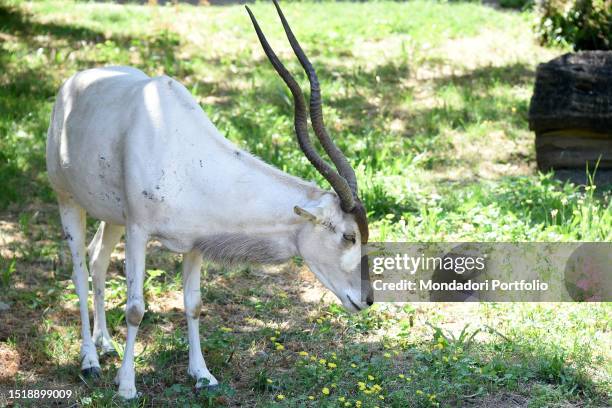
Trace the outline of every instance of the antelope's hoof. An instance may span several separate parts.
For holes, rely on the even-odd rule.
[[[119,396],[126,402],[132,402],[136,401],[140,398],[142,397],[142,393],[135,390],[122,390],[120,389],[118,393]]]
[[[101,375],[101,371],[100,367],[88,367],[90,368],[83,369],[82,368],[81,373],[84,378],[94,379],[98,379]]]
[[[206,384],[206,385],[199,382],[196,386],[195,389],[196,393],[199,393],[203,391],[210,392],[214,392],[220,389],[220,385],[219,383],[215,384]]]
[[[216,384],[212,385],[207,385],[203,387],[201,387],[205,389],[209,392],[213,392],[216,391],[220,388],[220,384]]]
[[[105,359],[110,358],[118,357],[119,355],[119,353],[113,348],[109,348],[111,349],[102,349],[102,351],[100,353],[100,357]]]

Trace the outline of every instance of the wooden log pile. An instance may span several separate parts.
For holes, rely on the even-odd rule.
[[[531,100],[529,115],[529,126],[536,134],[536,155],[538,166],[543,171],[562,169],[573,169],[584,172],[587,167],[592,171],[598,161],[598,170],[612,170],[612,51],[586,51],[567,54],[540,65],[537,70],[534,94]]]

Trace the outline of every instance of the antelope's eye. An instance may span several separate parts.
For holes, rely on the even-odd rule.
[[[351,234],[343,234],[343,240],[344,240],[353,244],[357,243],[356,242],[356,237],[354,233],[349,233]]]

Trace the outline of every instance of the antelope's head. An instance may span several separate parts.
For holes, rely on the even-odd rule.
[[[315,203],[307,207],[295,206],[294,211],[303,221],[303,226],[298,235],[298,251],[318,279],[339,298],[345,308],[350,311],[358,311],[372,304],[372,295],[369,277],[366,271],[362,274],[361,265],[361,245],[366,244],[368,240],[368,226],[366,212],[358,196],[356,176],[354,171],[346,158],[333,142],[327,132],[323,122],[320,87],[315,70],[296,39],[276,0],[273,0],[290,44],[308,77],[310,85],[310,118],[314,132],[323,148],[334,164],[335,170],[317,153],[310,140],[307,120],[308,112],[300,86],[280,61],[270,46],[251,10],[246,6],[257,35],[267,57],[277,72],[291,91],[294,102],[294,124],[299,146],[309,161],[331,185],[335,193],[325,194]]]

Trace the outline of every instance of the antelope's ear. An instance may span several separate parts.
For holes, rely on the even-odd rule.
[[[296,205],[295,207],[294,205],[294,212],[301,217],[315,224],[319,222],[317,216],[312,213],[309,211],[301,207]]]

